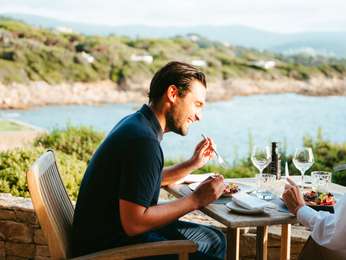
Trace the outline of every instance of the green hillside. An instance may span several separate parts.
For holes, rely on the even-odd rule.
[[[111,35],[106,37],[96,36],[90,36],[74,33],[63,33],[52,30],[37,28],[9,18],[0,17],[0,83],[9,84],[14,82],[25,83],[32,81],[43,81],[53,84],[65,82],[93,82],[103,80],[111,80],[125,88],[133,82],[141,83],[145,79],[150,79],[155,71],[168,61],[175,60],[185,61],[190,63],[194,60],[204,60],[207,66],[201,68],[207,74],[209,81],[236,78],[271,79],[292,78],[300,80],[308,80],[312,77],[332,77],[343,78],[346,74],[346,60],[338,60],[324,57],[298,56],[287,57],[267,52],[261,52],[250,49],[227,45],[200,37],[188,37],[179,36],[168,39],[135,39]],[[153,59],[153,63],[137,62],[130,59],[134,55],[150,55]],[[271,69],[265,69],[253,64],[259,60],[268,61],[275,61],[276,66]],[[88,61],[88,57],[94,60],[92,62]]]

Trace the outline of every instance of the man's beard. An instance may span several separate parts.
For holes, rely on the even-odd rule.
[[[182,123],[179,127],[179,122],[174,116],[175,109],[173,107],[171,110],[166,113],[166,120],[167,128],[171,131],[178,134],[183,136],[187,135],[188,131],[188,128],[184,129],[182,125]]]

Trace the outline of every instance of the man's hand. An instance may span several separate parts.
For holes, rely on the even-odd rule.
[[[188,160],[173,166],[165,167],[163,170],[163,176],[162,180],[161,185],[164,186],[177,182],[192,172],[202,167],[213,157],[214,153],[215,145],[211,138],[206,138],[199,142],[195,149],[193,156]]]
[[[211,138],[206,138],[199,142],[196,147],[193,155],[190,160],[189,160],[194,169],[198,169],[202,167],[215,155],[214,151],[216,146],[215,145],[215,144]]]
[[[198,186],[191,196],[193,197],[197,204],[197,208],[201,208],[209,204],[217,199],[222,195],[225,188],[223,176],[219,175],[217,175],[208,178]]]
[[[284,201],[290,212],[294,214],[295,215],[297,215],[298,210],[305,205],[305,204],[302,193],[300,192],[299,188],[294,181],[289,178],[287,178],[288,183],[287,184],[286,182],[285,189],[282,196]]]

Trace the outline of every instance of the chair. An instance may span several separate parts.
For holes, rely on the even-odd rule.
[[[341,171],[346,170],[346,164],[342,164],[338,165],[333,168],[334,172],[338,172]]]
[[[323,260],[345,260],[345,255],[339,252],[328,249],[319,245],[313,240],[311,235],[305,244],[298,258],[298,260],[310,260],[314,259]]]
[[[69,259],[71,256],[70,243],[71,245],[70,237],[74,212],[74,208],[64,186],[58,170],[53,150],[49,150],[39,157],[28,172],[27,177],[28,185],[32,200],[33,205],[40,224],[47,239],[50,252],[52,259]],[[175,240],[173,241],[167,241],[148,243],[119,247],[101,251],[75,258],[73,259],[129,259],[137,257],[142,257],[175,254],[179,255],[179,260],[188,260],[188,254],[196,251],[197,247],[192,241],[184,240]]]

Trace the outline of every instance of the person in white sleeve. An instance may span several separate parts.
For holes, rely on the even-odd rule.
[[[335,214],[324,211],[317,211],[305,205],[302,193],[297,185],[289,177],[282,197],[289,211],[293,214],[297,216],[298,221],[311,230],[311,237],[313,241],[310,238],[308,242],[317,244],[314,248],[310,247],[310,251],[315,251],[314,254],[317,254],[318,251],[323,252],[321,251],[329,252],[325,255],[330,254],[337,255],[339,259],[346,259],[346,194],[344,194],[334,207]]]

